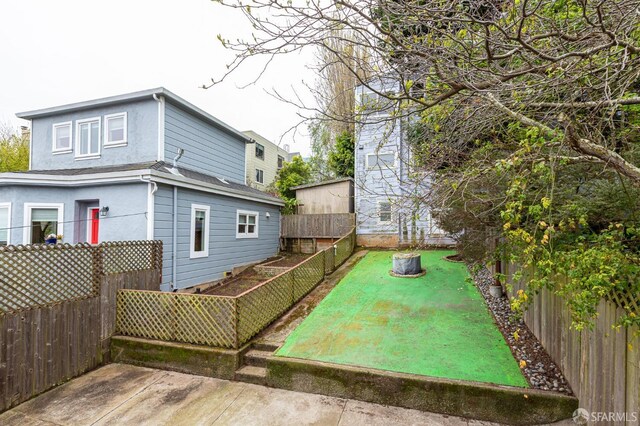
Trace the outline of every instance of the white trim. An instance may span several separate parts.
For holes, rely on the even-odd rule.
[[[366,155],[366,168],[369,169],[376,169],[380,168],[381,169],[383,168],[390,169],[396,166],[397,157],[397,153],[393,151],[384,151],[386,152],[368,153]],[[393,163],[391,165],[381,166],[380,166],[378,161],[377,163],[379,164],[375,165],[371,165],[369,159],[372,155],[373,156],[379,157],[381,155],[393,155],[394,157]]]
[[[158,152],[157,161],[165,161],[165,99],[163,96],[159,96],[157,100],[158,102],[158,127],[157,131],[158,135],[158,142],[157,140],[158,148]]]
[[[377,223],[380,224],[389,224],[393,223],[393,207],[391,202],[387,200],[378,200],[377,203],[376,214],[377,212]],[[381,211],[380,204],[385,203],[389,204],[390,209],[389,207],[390,220],[388,221],[384,221],[380,220]]]
[[[256,173],[255,174],[256,176],[253,176],[257,179],[255,179],[256,183],[258,183],[264,185],[264,171],[263,169],[255,168]],[[262,172],[262,179],[260,182],[257,178],[257,175],[258,173],[256,172]]]
[[[210,221],[210,206],[198,204],[191,204],[190,236],[190,258],[201,258],[209,256],[209,243]],[[204,244],[204,250],[197,252],[194,250],[195,236],[195,215],[196,211],[205,211],[205,219],[203,232]]]
[[[11,245],[11,229],[12,215],[11,217],[12,211],[12,203],[10,202],[6,202],[4,203],[0,203],[0,208],[7,208],[8,210],[7,224],[1,224],[0,222],[0,228],[5,228],[6,225],[7,237],[7,245]]]
[[[120,112],[106,115],[103,117],[104,121],[104,129],[103,144],[104,148],[110,148],[126,146],[128,142],[128,135],[127,131],[128,127],[127,122],[127,112]],[[123,139],[118,141],[109,141],[109,121],[118,118],[123,118]]]
[[[260,216],[258,211],[237,210],[236,215],[236,238],[239,239],[255,238],[259,238],[259,218]],[[239,223],[239,215],[255,216],[256,220],[255,221],[255,233],[248,233],[248,227],[247,227],[247,231],[245,233],[241,233],[238,231]],[[248,226],[248,222],[247,218],[247,225]]]
[[[76,160],[89,159],[93,159],[100,158],[102,141],[100,140],[102,131],[101,122],[102,122],[101,117],[93,117],[76,121],[76,147],[75,158]],[[97,146],[99,151],[96,153],[80,154],[81,150],[80,145],[82,141],[81,138],[80,126],[83,124],[97,122],[98,122],[98,138],[99,138]],[[88,134],[89,138],[89,149],[91,146],[91,126],[89,126],[89,130]]]
[[[214,187],[204,182],[184,177],[148,169],[136,170],[95,174],[71,175],[58,175],[11,173],[0,173],[0,184],[54,186],[89,186],[101,183],[121,183],[135,181],[139,181],[141,176],[157,183],[163,183],[230,197],[279,206],[285,205],[282,201],[263,198],[258,194],[248,194],[228,188]]]
[[[29,144],[29,162],[28,169],[32,171],[32,166],[33,146],[33,123],[31,119],[30,121],[30,125]]]
[[[93,218],[90,214],[91,210],[95,209],[100,210],[100,207],[94,206],[92,207],[87,207],[87,221],[86,238],[85,238],[87,243],[90,243],[91,238],[90,237]],[[98,238],[98,243],[100,242],[99,239],[99,235]]]
[[[71,153],[73,150],[73,124],[71,120],[66,122],[56,123],[52,124],[52,152],[54,155]],[[69,127],[69,147],[63,149],[57,148],[56,144],[57,140],[57,129],[63,127]]]
[[[56,208],[58,211],[58,225],[57,234],[61,234],[64,235],[64,203],[24,203],[23,208],[23,214],[24,218],[23,225],[24,225],[23,232],[23,244],[31,244],[31,224],[32,210],[40,208],[42,209],[51,208]]]

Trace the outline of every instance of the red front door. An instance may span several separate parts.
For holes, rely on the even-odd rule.
[[[88,227],[89,233],[88,239],[90,244],[98,244],[99,234],[99,208],[89,208],[89,223]]]

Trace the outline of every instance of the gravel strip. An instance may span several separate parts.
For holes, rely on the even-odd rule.
[[[473,277],[476,285],[481,292],[497,324],[518,363],[525,360],[526,364],[522,370],[531,387],[535,389],[556,391],[570,395],[574,394],[559,368],[551,358],[535,336],[523,321],[515,318],[511,310],[508,298],[504,295],[500,298],[495,298],[489,294],[489,286],[494,282],[494,278],[488,269],[483,265]],[[513,336],[517,331],[518,339]],[[471,265],[468,270],[474,271]]]

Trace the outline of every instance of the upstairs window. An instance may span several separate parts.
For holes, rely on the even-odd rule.
[[[374,117],[388,115],[393,112],[393,110],[397,102],[388,97],[392,98],[396,95],[392,92],[384,92],[384,94],[380,94],[372,92],[362,92],[360,100],[361,105],[360,106],[364,113]]]
[[[205,205],[192,204],[191,209],[191,222],[190,245],[190,258],[194,258],[207,257],[209,254],[209,233],[210,211],[210,207]]]
[[[0,203],[0,246],[4,246],[10,244],[10,229],[11,203]]]
[[[241,210],[237,210],[237,238],[258,238],[258,220],[259,216],[258,212],[247,211]]]
[[[264,171],[260,169],[256,169],[256,182],[262,184],[264,184]]]
[[[58,123],[53,125],[53,149],[52,149],[54,153],[68,153],[72,151],[72,122],[65,122],[63,123]]]
[[[127,114],[126,113],[120,113],[108,115],[104,117],[105,122],[104,127],[105,125],[104,146],[107,147],[112,147],[125,146],[127,143]]]
[[[374,168],[390,168],[394,167],[395,163],[395,153],[391,152],[385,152],[387,153],[369,154],[367,156],[367,168],[371,169]]]
[[[264,146],[258,143],[256,143],[255,152],[256,159],[257,158],[264,160],[265,151],[264,150]]]
[[[387,201],[378,202],[378,222],[382,224],[391,223],[392,219],[392,214],[391,203]]]
[[[100,154],[100,118],[92,118],[90,119],[78,120],[76,123],[77,127],[76,132],[76,158],[97,158]]]
[[[278,155],[277,168],[280,169],[282,168],[285,160],[283,156]]]

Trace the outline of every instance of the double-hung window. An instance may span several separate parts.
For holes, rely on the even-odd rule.
[[[391,152],[386,152],[382,153],[367,154],[367,168],[371,169],[376,168],[390,168],[394,167],[395,163],[395,153]]]
[[[257,212],[251,211],[237,210],[237,238],[258,238],[258,229],[259,213]]]
[[[193,204],[191,206],[191,220],[190,243],[190,258],[194,258],[207,257],[209,254],[209,234],[210,212],[210,207],[205,205]]]
[[[255,152],[255,156],[260,159],[264,160],[265,151],[264,150],[264,146],[258,143],[256,143]]]
[[[277,160],[277,168],[280,169],[283,167],[284,163],[285,160],[283,156],[278,155]]]
[[[11,207],[11,203],[0,203],[0,246],[2,246],[10,244],[10,239]]]
[[[264,184],[264,171],[260,169],[256,169],[256,182],[262,184]]]
[[[392,219],[392,210],[391,203],[387,201],[378,202],[378,222],[382,224],[391,223]]]
[[[68,153],[72,151],[72,122],[65,122],[63,123],[57,123],[53,125],[53,142],[52,149],[53,153],[57,154]]]
[[[58,203],[24,203],[24,244],[37,244],[44,243],[47,237],[52,234],[57,235],[62,233],[63,213],[64,204]]]
[[[100,117],[80,120],[76,121],[76,150],[75,157],[81,159],[96,158],[100,156]]]
[[[104,116],[104,125],[105,129],[104,134],[104,147],[107,148],[112,147],[127,146],[127,116],[126,111],[122,113],[112,114]]]

